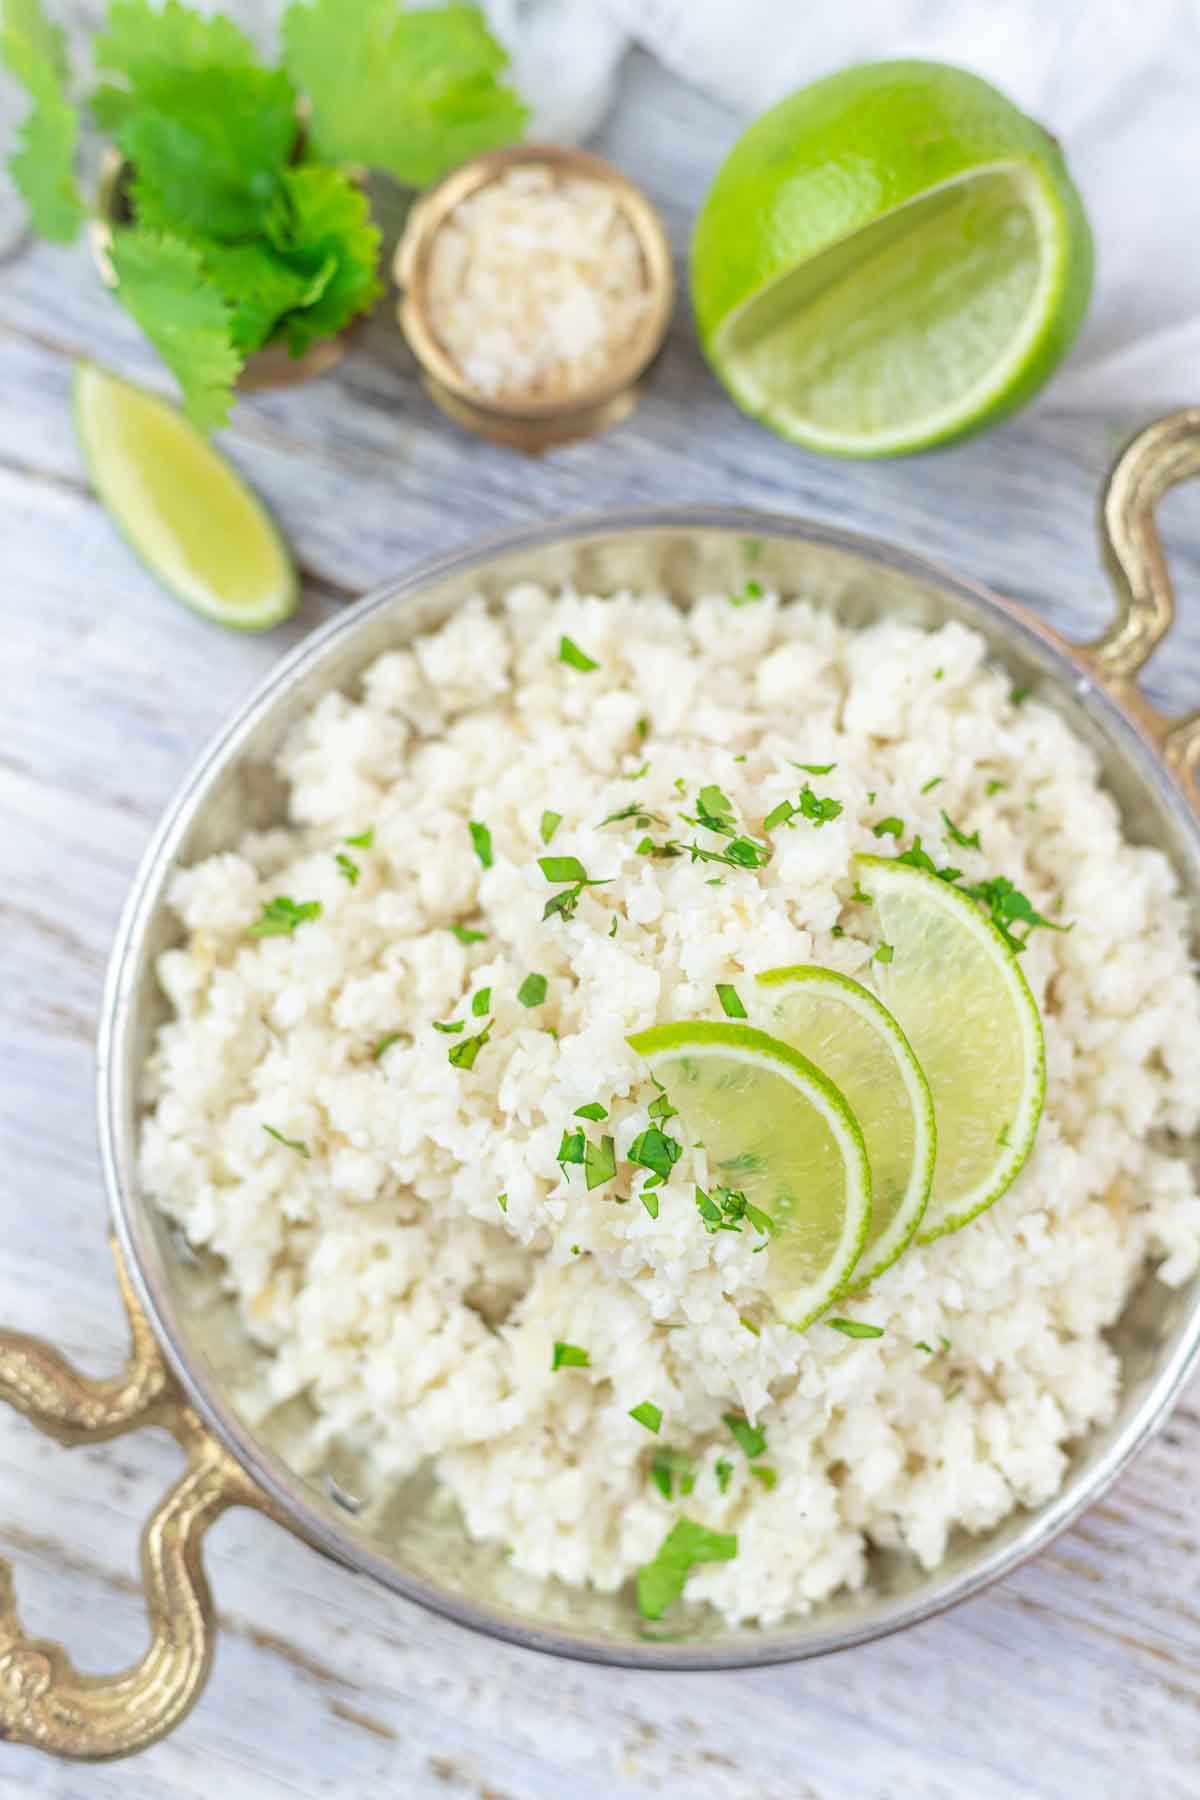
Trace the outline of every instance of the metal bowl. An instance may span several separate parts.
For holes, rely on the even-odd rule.
[[[258,1507],[332,1558],[461,1623],[523,1646],[592,1661],[659,1669],[710,1669],[790,1661],[856,1645],[917,1622],[971,1595],[1039,1551],[1105,1489],[1164,1419],[1200,1352],[1200,1281],[1170,1292],[1147,1273],[1112,1335],[1124,1367],[1123,1397],[1113,1422],[1075,1445],[1061,1493],[981,1537],[959,1536],[944,1564],[928,1574],[899,1554],[872,1553],[871,1585],[771,1629],[730,1628],[706,1608],[689,1609],[680,1640],[654,1643],[639,1636],[629,1597],[593,1594],[521,1577],[490,1547],[471,1544],[444,1494],[427,1478],[375,1493],[363,1468],[303,1462],[303,1407],[264,1404],[261,1354],[248,1343],[212,1269],[183,1248],[140,1190],[136,1165],[140,1072],[165,1007],[154,977],[154,958],[178,934],[162,900],[172,871],[279,817],[282,796],[268,762],[290,724],[330,688],[353,689],[371,659],[441,621],[471,593],[495,596],[519,578],[575,583],[586,593],[639,585],[665,588],[685,607],[694,594],[742,579],[745,537],[760,538],[763,579],[817,599],[853,624],[893,615],[928,624],[955,618],[984,633],[994,657],[1063,713],[1097,752],[1131,838],[1161,846],[1200,909],[1200,713],[1178,722],[1161,718],[1137,692],[1136,673],[1171,624],[1173,601],[1152,512],[1165,488],[1200,469],[1200,407],[1157,422],[1124,451],[1105,491],[1102,537],[1119,593],[1119,618],[1098,644],[1072,647],[1028,611],[893,547],[813,524],[733,509],[681,509],[614,515],[526,531],[421,570],[346,613],[291,654],[206,751],[159,828],[133,886],[111,963],[99,1051],[99,1094],[104,1164],[134,1347],[125,1372],[105,1382],[83,1378],[42,1341],[0,1332],[0,1394],[64,1443],[90,1442],[150,1423],[167,1426],[185,1448],[188,1468],[146,1526],[142,1554],[153,1643],[140,1665],[114,1678],[78,1675],[59,1647],[25,1639],[16,1620],[8,1568],[0,1562],[0,1736],[77,1758],[127,1754],[168,1731],[197,1699],[211,1659],[215,1622],[199,1554],[204,1530],[230,1504]]]

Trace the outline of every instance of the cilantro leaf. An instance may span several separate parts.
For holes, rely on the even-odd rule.
[[[494,861],[491,834],[489,828],[480,821],[471,820],[468,827],[473,847],[480,863],[484,869],[492,867]]]
[[[663,1416],[661,1408],[651,1401],[645,1401],[630,1409],[629,1415],[634,1421],[642,1425],[649,1431],[655,1434],[659,1432]]]
[[[490,1009],[492,991],[490,987],[483,987],[473,995],[471,1003],[471,1011],[473,1016],[480,1017],[486,1016]]]
[[[523,980],[517,992],[517,1000],[523,1007],[532,1008],[540,1006],[545,1001],[548,985],[547,976],[537,973],[529,973]]]
[[[689,1518],[680,1518],[667,1535],[653,1560],[638,1569],[636,1581],[638,1607],[643,1617],[652,1621],[660,1619],[670,1606],[682,1596],[688,1574],[698,1564],[732,1560],[737,1554],[738,1541],[735,1535],[715,1532]]]
[[[725,1413],[723,1420],[748,1461],[753,1461],[764,1454],[767,1448],[765,1428],[751,1426],[744,1416],[733,1413]]]
[[[613,1136],[605,1135],[598,1146],[587,1140],[584,1151],[585,1186],[590,1191],[614,1178],[616,1173],[615,1146]]]
[[[586,1368],[590,1366],[590,1356],[587,1351],[577,1346],[557,1340],[553,1348],[552,1371],[556,1371],[564,1367]]]
[[[202,432],[226,423],[232,402],[232,388],[242,363],[232,341],[231,312],[221,295],[204,278],[199,252],[181,240],[136,229],[116,231],[110,253],[117,282],[116,295],[154,345],[181,386],[185,413]]]
[[[359,882],[361,871],[359,865],[343,852],[336,852],[335,861],[339,872],[352,888]]]
[[[716,983],[716,992],[725,1014],[731,1018],[744,1020],[748,1016],[743,1003],[735,987],[729,984]]]
[[[679,1142],[655,1126],[651,1126],[637,1136],[628,1150],[628,1160],[637,1166],[646,1168],[663,1179],[670,1175],[671,1170],[682,1154],[682,1147]]]
[[[402,1034],[398,1032],[392,1032],[380,1039],[373,1050],[373,1059],[379,1061],[393,1044],[400,1040]]]
[[[889,835],[894,839],[900,838],[904,831],[904,821],[894,815],[889,815],[871,827],[872,833],[877,839]]]
[[[263,905],[260,918],[248,928],[246,935],[253,939],[282,935],[292,935],[301,923],[321,916],[322,908],[320,901],[295,902],[290,896],[279,895]]]
[[[561,635],[559,647],[559,660],[580,672],[593,672],[601,666],[567,636]]]
[[[452,1067],[471,1070],[473,1068],[479,1052],[489,1040],[493,1021],[489,1020],[482,1031],[457,1043],[449,1050],[448,1060]]]
[[[734,1473],[734,1465],[726,1459],[718,1458],[714,1465],[714,1474],[717,1481],[719,1492],[724,1496]]]
[[[485,941],[488,933],[456,923],[447,927],[461,944],[468,946],[474,943]]]
[[[361,162],[386,171],[405,186],[424,187],[478,152],[520,137],[527,114],[514,92],[499,82],[508,57],[488,31],[481,12],[471,5],[450,5],[427,11],[402,11],[393,0],[293,0],[282,21],[283,60],[296,85],[312,102],[308,129],[312,158],[336,163]]]
[[[829,1327],[852,1339],[875,1339],[884,1336],[884,1328],[869,1324],[844,1318],[835,1318],[824,1321]]]
[[[547,810],[542,813],[540,825],[540,836],[544,845],[548,846],[552,840],[562,820],[562,815],[551,810]]]
[[[9,158],[9,171],[28,208],[33,231],[54,242],[69,242],[76,236],[85,214],[73,171],[78,132],[78,113],[66,96],[67,67],[64,31],[47,19],[38,0],[5,0],[0,28],[0,59],[25,89],[35,104],[20,128],[18,147]]]
[[[957,826],[943,808],[940,815],[947,833],[954,844],[961,847],[969,847],[977,850],[981,848],[978,829],[969,835]]]
[[[206,274],[229,304],[231,311],[231,330],[235,348],[245,355],[262,346],[274,333],[282,317],[295,311],[313,306],[327,288],[338,266],[332,253],[314,272],[292,266],[269,245],[261,242],[228,244],[198,236],[190,240],[201,256]]]
[[[578,1118],[582,1118],[593,1121],[602,1121],[608,1117],[608,1110],[598,1102],[589,1102],[576,1109],[574,1116]]]
[[[307,1145],[301,1141],[288,1138],[275,1128],[267,1124],[263,1124],[263,1130],[281,1145],[294,1151],[306,1160],[311,1160],[311,1153]]]
[[[92,98],[92,110],[101,127],[115,135],[138,101],[152,102],[179,73],[216,69],[226,71],[258,67],[254,45],[236,24],[221,14],[207,17],[177,0],[167,0],[160,8],[147,0],[110,0],[104,25],[92,43],[95,66],[119,77],[124,85],[103,85]]]
[[[372,222],[367,195],[342,170],[305,164],[284,170],[264,222],[268,237],[290,265],[305,272],[314,288],[312,297],[283,320],[291,356],[300,357],[318,340],[338,333],[354,318],[369,310],[384,290],[377,273],[382,233]],[[334,266],[327,279],[317,285],[331,258]]]
[[[375,827],[371,826],[362,832],[354,835],[346,836],[342,841],[350,846],[371,849],[374,844]]]

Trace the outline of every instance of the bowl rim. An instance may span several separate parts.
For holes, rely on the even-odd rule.
[[[150,1250],[148,1209],[140,1205],[125,1175],[122,1146],[127,1083],[121,1046],[139,953],[163,870],[214,781],[238,755],[243,740],[334,645],[354,636],[380,613],[416,600],[433,583],[478,570],[502,556],[570,542],[656,531],[718,530],[735,536],[789,539],[844,552],[954,593],[1094,707],[1122,756],[1156,787],[1194,848],[1200,849],[1200,826],[1160,754],[1134,714],[1098,681],[1071,644],[1027,608],[889,541],[804,518],[738,506],[670,505],[606,510],[518,528],[419,562],[409,573],[378,587],[314,631],[284,656],[213,734],[175,791],[141,858],[120,917],[106,975],[97,1045],[97,1100],[101,1158],[114,1233],[156,1337],[192,1405],[269,1501],[272,1516],[321,1553],[438,1615],[517,1647],[602,1665],[658,1671],[697,1672],[779,1665],[856,1647],[936,1617],[1010,1574],[1044,1548],[1102,1496],[1158,1430],[1200,1359],[1200,1299],[1134,1412],[1091,1471],[1072,1478],[1005,1545],[989,1553],[983,1536],[978,1557],[943,1582],[931,1571],[927,1588],[899,1599],[859,1625],[841,1623],[790,1641],[784,1634],[757,1644],[615,1643],[577,1639],[565,1628],[530,1626],[485,1603],[463,1599],[394,1566],[385,1555],[362,1543],[309,1500],[301,1483],[238,1416],[219,1383],[207,1380],[193,1363],[187,1332],[166,1281],[157,1279]]]

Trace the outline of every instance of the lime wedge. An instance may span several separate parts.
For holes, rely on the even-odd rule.
[[[927,1242],[964,1225],[1006,1192],[1029,1154],[1042,1112],[1045,1088],[1044,1042],[1038,1009],[1013,952],[973,902],[955,887],[915,867],[871,856],[859,856],[860,883],[871,895],[881,940],[891,948],[891,960],[870,965],[879,995],[898,1021],[922,1067],[932,1093],[937,1129],[937,1155],[932,1191],[918,1241]]]
[[[847,1286],[868,1234],[871,1212],[871,1179],[863,1138],[853,1114],[832,1082],[793,1048],[762,1031],[741,1024],[704,1021],[656,1026],[628,1038],[677,1108],[686,1142],[703,1145],[710,1188],[740,1191],[753,1206],[768,1214],[775,1227],[767,1238],[765,1283],[782,1319],[798,1330],[810,1324]]]
[[[238,473],[172,405],[86,362],[77,368],[73,390],[77,435],[94,486],[107,511],[146,567],[175,597],[198,612],[225,625],[249,631],[264,630],[289,617],[297,603],[297,581],[290,555],[274,523]]]
[[[867,64],[840,72],[799,91],[749,127],[719,172],[698,221],[692,253],[692,286],[702,341],[714,368],[740,406],[795,442],[832,454],[868,457],[917,451],[972,432],[1014,410],[1043,385],[1083,323],[1091,286],[1093,245],[1084,209],[1054,139],[989,84],[956,67],[916,61]]]
[[[933,1103],[923,1071],[897,1022],[877,998],[855,980],[816,965],[774,969],[757,977],[757,1008],[772,1034],[791,1044],[833,1081],[851,1108],[862,1131],[871,1171],[872,1215],[870,1232],[854,1273],[854,1286],[865,1285],[893,1263],[915,1234],[926,1208],[934,1175],[936,1138]]]

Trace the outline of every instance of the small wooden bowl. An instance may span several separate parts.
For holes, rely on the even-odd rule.
[[[319,341],[300,358],[292,358],[284,341],[270,341],[247,357],[234,386],[243,393],[300,384],[328,371],[343,359],[361,321],[356,319],[335,336]],[[112,289],[117,285],[111,258],[113,228],[131,222],[132,216],[128,194],[131,166],[121,152],[109,145],[102,154],[97,189],[96,212],[87,225],[89,247],[102,283]]]
[[[587,437],[612,426],[632,412],[639,396],[638,381],[662,346],[674,305],[674,280],[669,243],[661,217],[642,190],[605,160],[573,147],[524,143],[488,152],[460,166],[413,205],[395,255],[393,272],[402,296],[398,314],[405,337],[421,366],[425,387],[438,406],[452,419],[484,438],[534,454],[552,446]],[[638,242],[650,301],[632,342],[598,382],[564,400],[499,401],[475,388],[441,343],[433,326],[428,289],[429,258],[436,234],[460,203],[513,167],[525,164],[586,177],[611,189]]]

